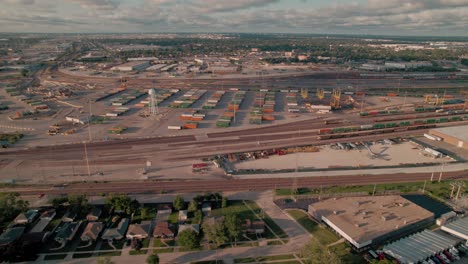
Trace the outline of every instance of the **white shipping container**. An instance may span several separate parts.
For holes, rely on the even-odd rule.
[[[287,103],[288,106],[296,106],[299,104],[295,103]]]
[[[182,129],[181,126],[168,126],[168,129],[171,130],[181,130]]]
[[[289,90],[290,93],[296,93],[300,91],[297,90]]]
[[[290,91],[288,90],[280,90],[280,92],[287,93]]]
[[[360,128],[363,129],[370,129],[374,126],[370,125],[361,125]]]

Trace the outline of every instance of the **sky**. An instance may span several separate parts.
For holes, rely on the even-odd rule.
[[[240,32],[263,33],[307,33],[330,34],[411,35],[426,36],[468,36],[468,0],[319,0],[0,0],[0,32],[80,33],[198,32]]]

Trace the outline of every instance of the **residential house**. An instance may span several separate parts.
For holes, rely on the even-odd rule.
[[[61,226],[57,229],[55,237],[55,241],[62,244],[72,240],[76,234],[82,222],[78,222],[63,222]]]
[[[53,219],[56,215],[56,213],[55,209],[49,209],[41,213],[39,220],[32,228],[29,232],[32,233],[40,232],[44,231],[46,227]]]
[[[81,240],[84,241],[96,241],[102,231],[104,227],[104,226],[102,222],[91,222],[87,224],[87,225],[81,236]]]
[[[183,223],[184,222],[188,219],[188,211],[186,210],[180,210],[179,213],[178,217],[178,221]]]
[[[262,220],[254,220],[246,219],[246,221],[244,225],[244,229],[246,233],[253,234],[263,234],[265,231],[265,222]]]
[[[153,236],[156,238],[173,238],[174,236],[174,232],[172,226],[166,221],[160,221],[162,222],[157,222],[153,232]]]
[[[0,236],[0,246],[5,246],[9,245],[14,242],[21,238],[21,237],[24,233],[25,229],[25,227],[21,226],[17,227],[14,227],[10,228],[3,232]]]
[[[161,204],[163,205],[158,205],[157,208],[156,221],[167,221],[169,217],[172,212],[172,205],[168,204]]]
[[[151,221],[142,221],[141,224],[133,224],[129,226],[126,237],[129,239],[135,239],[133,238],[139,239],[143,239],[148,237],[150,233],[151,225]]]
[[[212,209],[211,204],[212,203],[206,202],[202,204],[202,211],[205,215],[209,215],[210,214]]]
[[[65,214],[62,218],[62,222],[73,222],[77,216],[77,214],[76,213],[69,210]]]
[[[191,230],[198,234],[199,234],[200,230],[200,225],[198,224],[182,224],[184,225],[179,225],[178,232],[179,235],[182,231],[188,230]]]
[[[97,221],[101,215],[102,214],[102,210],[99,208],[95,207],[91,210],[92,211],[87,214],[86,219],[91,222],[93,221]]]
[[[39,214],[37,210],[29,210],[25,213],[21,213],[15,218],[13,222],[16,224],[27,224],[31,223],[36,220],[39,216]]]
[[[120,240],[124,238],[130,222],[131,221],[127,218],[123,218],[115,228],[109,228],[105,229],[103,235],[101,236],[103,240]]]

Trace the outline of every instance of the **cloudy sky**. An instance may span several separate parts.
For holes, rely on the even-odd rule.
[[[0,32],[133,32],[261,32],[351,34],[424,35],[453,36],[468,36],[468,0],[303,0],[0,0]]]

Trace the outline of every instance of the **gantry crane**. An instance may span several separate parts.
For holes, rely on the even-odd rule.
[[[301,95],[302,99],[307,99],[308,97],[308,89],[306,88],[301,88]]]
[[[325,99],[323,98],[325,97],[324,90],[322,88],[318,88],[316,94],[319,100]]]
[[[332,108],[333,109],[340,109],[341,107],[340,101],[341,97],[341,90],[340,88],[337,88],[333,89],[331,97],[330,105]]]

